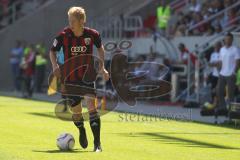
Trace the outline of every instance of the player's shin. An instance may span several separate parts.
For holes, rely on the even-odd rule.
[[[73,121],[75,125],[79,130],[79,142],[83,149],[84,147],[84,149],[87,148],[88,144],[87,136],[86,135],[86,131],[84,127],[84,120],[82,116],[82,114],[73,114],[72,119],[73,117]]]
[[[101,123],[100,118],[97,111],[95,110],[89,113],[90,122],[90,126],[94,137],[94,145],[96,146],[100,146],[100,133]]]
[[[84,120],[81,113],[76,114],[74,113],[73,112],[72,118],[74,125],[79,129],[80,129],[84,128]]]

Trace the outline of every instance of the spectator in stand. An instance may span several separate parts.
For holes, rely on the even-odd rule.
[[[224,3],[224,8],[226,8],[232,5],[233,3],[233,1],[231,0],[224,0],[223,5]]]
[[[35,87],[36,91],[40,93],[44,91],[42,91],[42,87],[45,77],[45,72],[47,63],[46,54],[46,50],[43,44],[37,44],[36,47],[36,59],[35,63],[36,67],[35,72]]]
[[[224,11],[224,14],[223,12],[221,22],[222,28],[226,28],[224,27],[228,26],[229,18],[229,12],[228,11]],[[225,9],[231,6],[233,2],[232,0],[224,0],[224,4],[223,2],[224,6],[224,10]]]
[[[184,36],[185,36],[185,33],[187,29],[187,24],[190,23],[190,17],[186,15],[185,17],[184,15],[181,11],[179,14],[180,16],[176,26],[177,26],[176,29],[175,34],[174,32],[175,36],[175,37]]]
[[[192,12],[200,12],[201,10],[201,4],[196,0],[191,0],[189,6],[189,11]]]
[[[220,73],[218,84],[218,96],[219,102],[217,111],[219,110],[223,110],[227,109],[228,102],[232,102],[234,99],[234,97],[236,77],[237,70],[239,69],[239,65],[240,57],[239,48],[238,48],[232,44],[233,42],[233,36],[231,33],[227,33],[224,39],[224,46],[221,48],[219,58],[219,67],[221,68]],[[227,86],[227,90],[228,96],[227,101],[227,105],[224,97],[225,89],[226,85]]]
[[[14,85],[14,91],[20,91],[20,83],[19,79],[20,73],[20,65],[21,59],[23,55],[23,49],[21,45],[21,42],[20,41],[16,41],[16,46],[11,50],[10,55],[10,62],[12,70],[12,73]]]
[[[196,25],[196,24],[200,23],[203,19],[201,14],[199,13],[195,13],[194,15],[193,13],[193,18],[190,26]],[[200,25],[193,30],[193,34],[196,35],[200,35],[200,34],[205,32],[206,30],[206,24],[202,24]]]
[[[24,51],[24,56],[21,63],[21,67],[23,71],[23,81],[24,81],[23,96],[25,98],[31,98],[33,93],[33,78],[35,70],[35,54],[34,47],[33,45],[29,45],[31,46],[25,48]]]
[[[176,28],[175,26],[173,31],[172,28],[171,28],[169,33],[175,36],[185,36],[185,32],[189,29],[188,28],[198,23],[208,19],[210,17],[214,15],[237,2],[239,1],[235,0],[216,0],[208,1],[206,0],[202,1],[194,0],[190,0],[190,2],[188,6],[187,4],[184,14],[178,14],[178,20],[176,23]],[[221,14],[215,18],[194,28],[187,34],[190,35],[212,35],[215,33],[220,33],[222,30],[224,28],[238,24],[239,24],[239,20],[236,19],[236,17],[240,16],[240,11],[236,12],[238,8],[237,7]]]
[[[222,29],[220,25],[216,25],[214,28],[215,32],[215,36],[217,34],[220,34],[222,31]]]
[[[185,32],[187,28],[185,24],[182,24],[178,26],[175,33],[175,37],[178,37],[185,36]]]
[[[191,64],[189,65],[194,66],[195,66],[196,58],[196,56],[192,53],[188,52],[190,51],[185,47],[185,44],[181,43],[180,43],[178,47],[179,50],[181,55],[180,56],[180,60],[181,62],[179,63],[182,63],[186,65],[188,65],[188,60],[190,54],[190,60]]]
[[[166,34],[166,30],[168,26],[168,21],[170,17],[171,12],[170,11],[170,7],[168,4],[167,5],[165,0],[160,0],[160,3],[158,8],[157,9],[157,31],[161,34],[159,35],[165,36]]]
[[[210,4],[209,9],[208,7],[208,11],[211,13],[209,14],[215,14],[219,12],[224,8],[223,3],[219,0],[213,0]]]
[[[216,31],[217,26],[218,27],[222,28],[223,24],[222,25],[222,20],[223,14],[218,16],[211,22],[210,21],[210,25],[214,27]]]
[[[207,28],[207,32],[203,34],[206,36],[210,36],[214,35],[215,29],[214,27],[210,26]]]
[[[212,102],[214,108],[215,108],[217,104],[217,99],[216,92],[217,94],[216,87],[218,82],[219,76],[219,68],[216,66],[218,66],[219,58],[219,54],[221,47],[221,42],[217,42],[214,47],[214,51],[211,55],[209,62],[209,66],[213,69],[212,70],[208,78],[208,83],[212,84],[211,85],[212,98]]]
[[[236,13],[234,9],[232,9],[228,11],[227,20],[228,20],[227,25],[228,26],[238,25],[237,24],[237,18],[236,20],[237,16],[236,18]]]
[[[208,6],[205,4],[203,4],[201,12],[200,12],[204,20],[208,19],[211,15],[211,11],[210,13]]]

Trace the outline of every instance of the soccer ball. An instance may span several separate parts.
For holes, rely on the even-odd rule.
[[[71,134],[67,133],[62,133],[64,134],[60,134],[57,139],[57,146],[60,150],[65,151],[72,150],[74,148],[75,142],[74,138]]]

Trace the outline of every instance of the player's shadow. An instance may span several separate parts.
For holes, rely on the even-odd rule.
[[[46,117],[56,119],[57,117],[53,114],[55,113],[39,113],[29,112],[31,113],[27,113],[35,116],[37,116]]]
[[[240,150],[240,148],[223,145],[206,142],[197,140],[190,139],[179,137],[171,136],[171,134],[178,134],[180,133],[175,133],[169,132],[171,133],[166,132],[160,133],[162,132],[157,133],[153,133],[141,132],[140,133],[136,133],[126,134],[127,133],[122,134],[122,135],[130,137],[138,137],[142,138],[147,137],[154,141],[161,141],[161,143],[170,144],[174,144],[183,146],[188,147],[193,147],[208,148],[225,149],[231,149]],[[199,133],[195,133],[193,134],[197,134]],[[203,133],[206,134],[208,133]],[[200,132],[199,134],[201,134]]]
[[[86,152],[90,152],[92,151],[84,150],[75,149],[73,150],[64,151],[58,150],[31,150],[34,152],[51,153],[73,153]]]
[[[193,123],[204,125],[216,127],[223,128],[227,128],[231,129],[238,130],[240,129],[240,125],[236,125],[232,120],[231,122],[227,121],[224,122],[216,125],[217,124],[206,123],[208,122],[203,122],[193,121]]]

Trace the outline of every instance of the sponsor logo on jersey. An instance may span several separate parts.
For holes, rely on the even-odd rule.
[[[86,45],[90,45],[91,42],[91,38],[84,38],[84,40]]]
[[[85,46],[73,46],[75,47],[71,47],[71,51],[72,55],[78,55],[80,53],[85,53],[87,51],[87,47]]]

